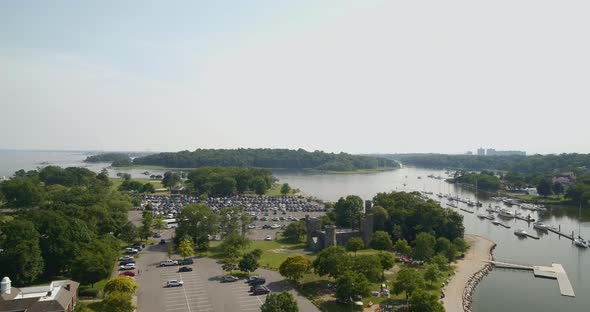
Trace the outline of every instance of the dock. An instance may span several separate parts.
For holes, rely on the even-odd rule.
[[[571,235],[560,231],[561,226],[560,225],[559,229],[552,228],[548,228],[548,232],[549,231],[558,235],[561,237],[563,237],[573,241],[574,239],[573,235],[574,233],[572,231]]]
[[[496,267],[502,268],[533,271],[534,276],[542,278],[556,279],[562,296],[575,297],[575,293],[565,270],[561,264],[553,263],[551,267],[543,266],[539,266],[519,264],[497,261],[493,261],[485,260],[484,262],[490,263]]]
[[[515,218],[523,221],[530,222],[535,222],[535,219],[531,218],[525,218],[521,216],[517,215],[516,214]]]

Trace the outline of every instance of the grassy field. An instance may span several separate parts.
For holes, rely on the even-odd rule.
[[[165,187],[161,184],[161,180],[156,179],[142,178],[133,178],[132,180],[138,181],[144,184],[150,182],[156,189],[160,189]],[[118,178],[110,178],[110,179],[112,183],[111,189],[116,190],[117,190],[120,185],[122,184],[123,180],[124,179]]]

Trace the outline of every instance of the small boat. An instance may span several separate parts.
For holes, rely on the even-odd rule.
[[[422,177],[418,176],[417,179],[422,179]]]
[[[475,212],[471,210],[466,208],[461,208],[459,209],[468,213],[473,213]]]
[[[546,224],[542,221],[538,221],[533,223],[533,228],[540,230],[547,231],[550,227],[550,226]]]
[[[495,220],[495,217],[491,214],[489,214],[485,217],[490,220]]]
[[[456,204],[452,202],[448,202],[447,204],[446,202],[446,205],[454,208],[458,208],[457,204]]]
[[[499,225],[502,223],[496,220],[494,220],[490,222],[495,225]]]
[[[535,206],[531,204],[527,203],[524,203],[520,205],[520,207],[521,209],[536,210]]]
[[[486,207],[486,211],[491,212],[496,212],[496,209],[495,209],[490,206],[487,208]]]
[[[502,209],[498,212],[498,216],[503,218],[510,219],[515,218],[515,214],[511,211],[505,208],[503,209]]]
[[[580,237],[579,237],[575,239],[574,238],[574,243],[577,247],[582,248],[588,248],[590,243],[586,241]]]
[[[482,213],[478,213],[477,216],[478,218],[482,219],[486,219],[487,217],[487,215]]]
[[[516,229],[514,232],[515,235],[523,237],[528,237],[528,233],[523,229],[525,228],[518,228],[520,229]]]

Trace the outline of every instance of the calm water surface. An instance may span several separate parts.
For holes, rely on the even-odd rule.
[[[456,210],[464,216],[464,222],[467,233],[485,236],[495,241],[498,245],[494,252],[495,259],[538,265],[549,265],[553,262],[561,263],[566,270],[576,294],[575,298],[561,297],[556,280],[534,278],[531,272],[524,272],[496,269],[481,282],[475,294],[474,311],[481,312],[506,311],[590,311],[590,250],[582,250],[575,247],[569,240],[561,239],[552,233],[546,234],[538,232],[525,222],[517,220],[505,221],[512,229],[495,226],[487,220],[480,220],[476,215]],[[474,193],[436,179],[428,178],[430,174],[446,177],[445,171],[417,168],[404,168],[393,171],[369,174],[326,174],[291,172],[274,172],[277,178],[306,193],[327,200],[336,201],[339,197],[353,194],[365,199],[370,199],[379,192],[404,191],[427,191],[436,193],[455,194],[463,198],[475,198]],[[0,177],[12,175],[18,169],[34,169],[44,162],[64,167],[69,166],[84,166],[96,172],[110,165],[106,163],[90,164],[81,163],[86,157],[86,153],[60,152],[42,152],[0,151]],[[582,236],[590,239],[590,209],[586,209],[582,215],[581,224],[578,220],[578,209],[574,207],[554,207],[540,215],[536,212],[517,210],[520,212],[554,225],[561,225],[562,231],[568,232],[577,231],[580,223]],[[520,239],[513,234],[514,228],[523,227],[531,234],[541,236],[540,240]],[[114,177],[117,172],[126,172],[135,177],[146,177],[141,169],[127,170],[109,170],[109,174]],[[489,200],[481,193],[480,200],[485,206],[478,211],[484,211],[488,204],[503,205]],[[164,170],[149,170],[151,174],[163,174]],[[442,205],[447,201],[443,197]]]

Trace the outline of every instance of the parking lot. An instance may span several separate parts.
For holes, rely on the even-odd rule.
[[[160,268],[160,284],[165,285],[168,280],[182,280],[185,286],[165,288],[162,290],[165,310],[167,312],[175,312],[190,311],[194,312],[207,311],[214,311],[212,304],[209,300],[209,296],[204,282],[197,271],[177,273],[179,267],[170,267]]]
[[[264,240],[268,234],[272,238],[270,239],[275,239],[278,232],[283,230],[281,229],[264,229],[262,228],[265,224],[270,225],[275,224],[283,226],[286,226],[293,221],[282,220],[274,221],[273,222],[272,218],[278,218],[282,217],[285,218],[291,216],[298,220],[305,217],[307,214],[311,217],[318,217],[326,214],[323,212],[287,212],[284,216],[280,211],[275,215],[271,212],[266,216],[262,213],[257,214],[259,220],[253,222],[256,227],[255,229],[251,229],[249,234],[249,238],[253,240]],[[266,221],[260,220],[260,219],[265,217],[269,219]]]

